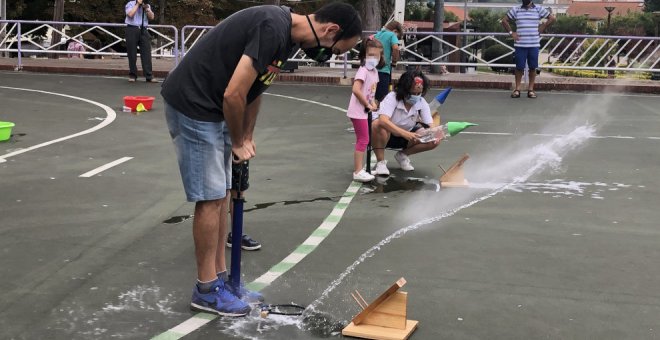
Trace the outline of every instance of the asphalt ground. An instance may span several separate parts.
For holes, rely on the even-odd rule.
[[[401,172],[390,150],[386,153],[393,176],[361,187],[354,196],[348,195],[354,137],[343,109],[348,103],[350,87],[275,84],[265,97],[256,130],[257,156],[252,162],[244,229],[264,245],[260,251],[243,252],[243,282],[253,282],[277,267],[313,235],[321,236],[309,254],[260,287],[270,303],[314,304],[307,318],[218,318],[197,327],[176,327],[199,317],[188,309],[195,273],[190,219],[171,225],[162,221],[193,213],[193,205],[185,201],[172,146],[166,128],[158,84],[127,83],[125,79],[48,74],[0,73],[0,120],[16,122],[13,139],[0,144],[0,206],[0,337],[8,339],[140,339],[184,335],[186,339],[228,338],[311,339],[330,336],[360,310],[349,294],[356,288],[369,302],[402,276],[407,280],[408,318],[421,322],[412,339],[654,339],[660,337],[660,223],[658,175],[660,168],[660,99],[656,96],[585,93],[539,92],[539,99],[510,99],[508,91],[454,90],[442,109],[443,121],[471,121],[480,125],[442,143],[435,151],[411,157],[415,172]],[[472,155],[465,165],[470,188],[438,189],[441,172],[464,153]],[[124,95],[156,95],[153,111],[138,115],[120,112]],[[123,157],[133,158],[90,177],[79,176]],[[319,234],[316,228],[331,220],[337,223],[334,229]],[[88,133],[57,142],[51,141],[83,131]],[[344,212],[340,219],[328,219],[338,209]],[[352,197],[351,203],[340,203],[341,197]],[[335,289],[328,289],[340,277]]]

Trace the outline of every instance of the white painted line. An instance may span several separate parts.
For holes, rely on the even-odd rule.
[[[330,216],[337,217],[341,218],[339,217],[343,216],[344,212],[345,212],[345,208],[334,208],[330,214]]]
[[[80,175],[79,177],[89,178],[108,169],[125,162],[130,160],[134,158],[132,157],[124,157],[111,162],[97,168]]]
[[[324,239],[324,237],[310,236],[303,242],[303,245],[311,245],[316,246],[320,244]]]
[[[6,159],[2,158],[0,158],[0,163],[2,163],[6,162]]]
[[[291,253],[291,254],[282,260],[281,262],[288,263],[296,263],[300,262],[303,258],[307,256],[307,254],[303,253]]]
[[[193,317],[188,319],[180,324],[172,328],[171,331],[178,333],[183,335],[188,334],[202,326],[212,320],[201,318]]]
[[[283,273],[275,272],[271,272],[269,271],[264,274],[258,278],[253,281],[256,283],[260,283],[269,284],[281,275]]]
[[[327,104],[311,100],[310,100],[299,98],[283,95],[268,93],[264,93],[264,94],[273,96],[278,97],[290,99],[315,104],[326,107],[334,109],[342,112],[346,112],[346,109]]]
[[[509,136],[514,134],[511,133],[504,133],[486,132],[477,132],[471,131],[473,132],[467,131],[465,132],[461,132],[461,134],[465,134],[482,135],[504,135]]]
[[[346,204],[350,203],[352,199],[352,197],[342,197],[339,201],[339,203]]]
[[[331,222],[325,221],[317,228],[320,229],[327,230],[331,230],[335,228],[336,224],[335,222]]]
[[[86,102],[97,106],[106,111],[106,117],[102,122],[95,126],[86,130],[70,135],[52,140],[26,148],[5,154],[0,156],[0,159],[4,159],[37,149],[80,136],[99,130],[113,122],[116,118],[116,112],[111,108],[106,105],[83,98],[59,93],[38,90],[12,87],[0,86],[0,88],[13,90],[33,92],[45,94],[54,95]]]

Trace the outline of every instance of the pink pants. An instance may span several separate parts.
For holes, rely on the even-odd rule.
[[[355,150],[361,152],[365,152],[367,148],[369,142],[369,138],[368,123],[367,119],[359,119],[351,118],[356,136]]]

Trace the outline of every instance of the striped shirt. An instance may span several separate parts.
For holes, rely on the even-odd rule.
[[[507,13],[508,20],[515,20],[519,40],[513,44],[518,47],[540,47],[540,36],[538,28],[540,20],[550,16],[550,12],[545,8],[541,6],[537,6],[532,4],[529,8],[525,8],[518,6],[511,8]]]

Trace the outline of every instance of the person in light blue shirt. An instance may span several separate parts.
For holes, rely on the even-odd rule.
[[[396,21],[390,21],[379,32],[375,34],[375,38],[381,42],[383,46],[383,50],[385,61],[385,65],[381,68],[378,69],[379,80],[374,98],[379,102],[388,94],[391,81],[391,74],[392,66],[396,67],[396,64],[399,59],[399,37],[401,37],[403,33],[402,25]]]
[[[513,98],[520,98],[520,87],[525,64],[529,69],[529,85],[527,94],[528,98],[537,98],[534,88],[540,45],[540,34],[550,25],[555,21],[555,18],[549,10],[541,6],[537,6],[530,0],[522,0],[522,6],[517,6],[510,9],[501,21],[503,26],[514,39],[515,55],[516,66],[515,73],[515,88],[511,96]],[[509,24],[509,20],[515,21],[516,25],[516,32],[513,32]],[[548,20],[544,23],[540,23],[543,18]]]
[[[129,66],[129,82],[135,82],[137,78],[137,68],[136,63],[138,46],[140,51],[140,56],[143,72],[147,82],[151,82],[153,79],[151,57],[151,38],[148,29],[149,20],[154,20],[154,14],[149,4],[145,4],[145,0],[132,0],[125,5],[126,41]]]

